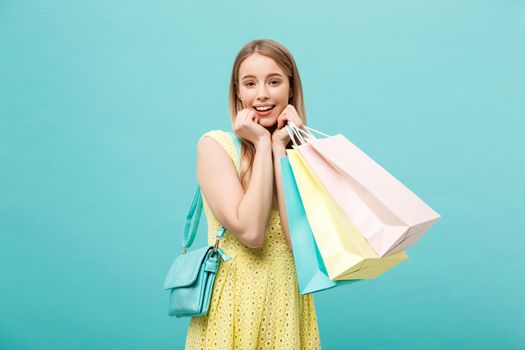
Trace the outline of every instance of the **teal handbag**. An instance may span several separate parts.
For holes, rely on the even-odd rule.
[[[208,311],[215,278],[221,260],[226,261],[231,258],[219,247],[220,238],[221,240],[227,230],[222,226],[216,233],[216,244],[188,251],[194,240],[200,221],[203,205],[200,188],[197,186],[185,223],[182,240],[182,252],[173,262],[165,279],[163,288],[170,291],[169,300],[168,316],[189,317],[206,315]],[[235,134],[230,132],[237,149],[237,155],[240,156],[240,144]]]

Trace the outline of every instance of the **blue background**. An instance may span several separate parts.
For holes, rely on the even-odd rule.
[[[232,63],[240,47],[252,39],[271,38],[280,41],[292,51],[302,76],[309,125],[331,134],[342,132],[442,215],[441,220],[409,251],[410,259],[378,279],[324,292],[315,296],[322,343],[325,349],[525,349],[524,188],[523,150],[525,79],[525,1],[373,1],[291,2],[116,1],[0,1],[0,350],[72,349],[182,349],[189,320],[167,317],[167,292],[162,290],[163,279],[178,250],[181,227],[195,187],[196,141],[208,129],[230,129],[227,94]],[[205,242],[204,226],[197,244]]]

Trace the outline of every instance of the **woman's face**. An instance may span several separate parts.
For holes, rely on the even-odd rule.
[[[279,116],[288,103],[291,91],[288,78],[281,68],[269,57],[254,53],[244,60],[241,64],[239,68],[238,96],[243,104],[243,108],[254,109],[259,119],[258,123],[267,128],[271,127],[275,125]],[[268,107],[272,107],[265,111]]]

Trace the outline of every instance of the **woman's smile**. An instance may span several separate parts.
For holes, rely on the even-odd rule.
[[[261,117],[265,117],[271,114],[275,107],[275,105],[262,105],[258,106],[254,106],[254,110],[256,111],[257,116]]]

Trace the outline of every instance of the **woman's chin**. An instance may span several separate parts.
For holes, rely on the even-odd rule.
[[[263,122],[259,121],[259,124],[271,132],[276,128],[277,124],[277,122],[275,121],[271,121]]]

